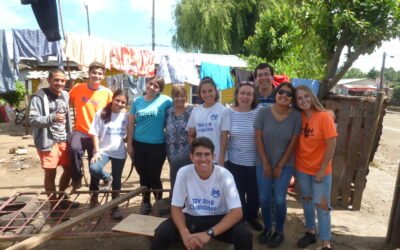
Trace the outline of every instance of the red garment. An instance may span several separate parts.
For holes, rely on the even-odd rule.
[[[274,78],[272,83],[274,87],[280,86],[279,85],[283,82],[290,82],[290,78],[284,74],[280,75],[274,75]]]
[[[145,50],[141,50],[132,48],[132,47],[121,46],[119,47],[114,47],[111,52],[111,67],[126,73],[137,76],[154,76],[155,63],[154,62],[154,55],[151,51]]]

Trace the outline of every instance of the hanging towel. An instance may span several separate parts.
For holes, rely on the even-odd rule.
[[[32,9],[40,28],[45,35],[48,41],[52,42],[60,40],[61,38],[59,30],[58,18],[58,14],[56,0],[39,0],[41,1],[35,0],[21,0],[21,4],[31,4]]]
[[[237,68],[233,68],[235,69],[232,69],[232,73],[234,74],[235,78],[235,84],[237,85],[241,83],[242,82],[246,82],[251,81],[249,82],[254,82],[254,75],[253,71],[249,71]]]
[[[154,76],[155,63],[154,60],[154,55],[151,51],[135,49],[131,47],[125,46],[116,46],[112,48],[111,57],[111,67],[121,71],[125,73],[137,76]]]
[[[6,40],[6,34],[4,30],[0,30],[0,93],[8,92],[11,91],[15,91],[15,84],[11,68],[11,63],[8,52]]]
[[[63,68],[63,63],[62,54],[60,46],[59,41],[53,42],[49,42],[46,38],[44,34],[41,30],[20,29],[12,29],[13,37],[13,52],[14,72],[14,76],[17,78],[19,74],[18,64],[20,60],[20,57],[35,58],[40,62],[47,62],[49,56],[57,56],[57,60],[59,67]]]
[[[202,62],[201,65],[200,77],[202,78],[207,76],[212,78],[216,84],[218,89],[222,90],[234,87],[234,83],[230,74],[230,67],[228,66],[221,66],[221,65],[204,62]]]
[[[278,87],[281,83],[286,82],[290,82],[290,78],[287,75],[283,74],[281,75],[274,75],[273,82],[271,83],[275,86],[273,87]]]
[[[93,62],[98,62],[104,64],[107,69],[110,69],[110,55],[112,47],[116,45],[115,43],[93,36],[83,35],[71,32],[67,32],[65,40],[65,53],[68,60],[76,62],[81,70],[88,70],[89,65]]]
[[[165,83],[189,83],[194,85],[198,85],[200,80],[198,72],[195,64],[193,58],[189,58],[182,54],[170,54],[161,56],[159,67],[157,74],[165,79]]]
[[[316,96],[318,93],[319,85],[319,81],[317,80],[304,79],[296,78],[292,78],[292,83],[294,87],[301,86],[299,85],[304,85],[310,88]]]

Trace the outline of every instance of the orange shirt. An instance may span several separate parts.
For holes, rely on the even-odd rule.
[[[70,102],[74,103],[76,111],[75,128],[76,131],[80,131],[86,134],[88,134],[89,129],[96,113],[100,109],[104,108],[108,103],[112,101],[112,94],[111,90],[105,87],[101,86],[96,89],[91,89],[87,83],[78,83],[71,89],[69,93],[70,97]]]
[[[296,157],[296,169],[304,173],[312,175],[316,175],[319,170],[325,154],[327,145],[325,140],[338,136],[332,115],[327,112],[315,111],[307,122],[306,115],[302,111],[302,127],[301,134],[299,137],[299,142]],[[327,175],[331,173],[331,163],[330,161],[324,175]]]

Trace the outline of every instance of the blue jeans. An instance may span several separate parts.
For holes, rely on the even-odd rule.
[[[276,227],[275,231],[282,234],[287,210],[286,201],[286,196],[288,187],[290,180],[293,175],[294,171],[294,167],[286,166],[283,167],[280,178],[278,179],[270,178],[266,178],[264,175],[262,166],[256,166],[256,172],[258,189],[259,195],[260,205],[262,212],[265,228],[266,230],[270,230],[272,227],[272,206],[274,203]]]
[[[104,154],[100,154],[101,156],[101,160],[98,160],[94,163],[90,163],[89,167],[89,171],[92,176],[90,186],[89,190],[99,190],[99,180],[101,179],[105,180],[110,178],[111,174],[113,178],[112,186],[112,190],[121,190],[121,178],[126,158],[121,159],[110,157]],[[105,165],[111,160],[112,173],[110,174],[104,170]],[[118,195],[113,192],[112,197],[114,198]]]
[[[300,191],[301,201],[303,205],[305,220],[305,225],[307,230],[316,230],[315,215],[315,211],[317,212],[318,226],[319,232],[318,236],[321,240],[330,241],[331,239],[331,219],[330,212],[331,208],[330,203],[330,198],[332,177],[331,173],[323,178],[322,182],[318,183],[314,181],[315,176],[304,173],[296,170],[296,182],[298,183]],[[314,204],[320,204],[323,197],[325,197],[329,208],[327,211],[322,209]],[[313,199],[309,200],[303,199],[307,197],[311,197]]]

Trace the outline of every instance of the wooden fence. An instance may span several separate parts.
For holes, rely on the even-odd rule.
[[[366,97],[355,97],[331,95],[325,102],[325,108],[332,110],[335,114],[335,121],[337,125],[337,131],[339,135],[337,139],[337,143],[332,165],[332,173],[333,177],[332,184],[331,201],[332,205],[340,205],[345,208],[351,208],[354,210],[360,210],[363,192],[366,185],[369,169],[369,165],[372,160],[378,146],[382,128],[383,117],[385,112],[385,108],[387,104],[384,100],[384,94],[379,92],[376,98]]]

